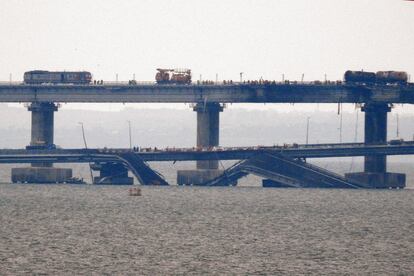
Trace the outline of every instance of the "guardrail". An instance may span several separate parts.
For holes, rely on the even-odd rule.
[[[341,85],[344,83],[341,81],[328,81],[324,82],[320,81],[283,81],[285,82],[277,81],[263,81],[249,80],[241,82],[231,81],[222,81],[218,82],[208,81],[195,81],[188,85],[209,85],[214,86],[237,85]],[[175,85],[181,85],[179,84],[170,83],[164,84],[158,84],[154,81],[109,81],[97,80],[87,84],[65,83],[49,83],[29,84],[22,81],[0,81],[0,85],[25,85],[29,86],[36,85],[55,85],[59,86],[70,85],[105,86],[129,86],[152,85],[158,85],[162,86]],[[182,85],[186,85],[188,84],[180,84]]]

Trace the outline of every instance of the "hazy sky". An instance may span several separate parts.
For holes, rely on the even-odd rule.
[[[414,3],[400,0],[252,0],[222,1],[172,0],[108,1],[76,0],[66,1],[32,0],[11,1],[1,0],[0,5],[0,80],[8,80],[10,72],[15,80],[21,80],[24,71],[35,69],[58,70],[87,70],[93,73],[96,79],[114,80],[117,72],[120,80],[129,80],[135,72],[137,80],[153,80],[156,67],[187,67],[192,69],[196,80],[202,74],[203,79],[214,79],[217,73],[220,79],[239,79],[239,72],[244,72],[245,78],[256,79],[260,78],[280,80],[283,72],[287,79],[300,79],[303,72],[306,80],[323,79],[325,72],[329,79],[341,79],[346,69],[385,70],[404,70],[414,75]]]
[[[2,0],[0,4],[0,34],[1,40],[0,63],[0,79],[7,81],[11,72],[14,80],[21,80],[24,71],[32,69],[65,70],[90,70],[97,79],[114,80],[116,72],[122,80],[131,79],[134,72],[138,80],[153,80],[156,67],[190,67],[197,79],[201,73],[204,79],[214,79],[217,72],[220,79],[238,79],[240,72],[244,72],[247,78],[281,79],[282,72],[290,79],[300,79],[301,74],[305,72],[305,80],[322,79],[325,73],[332,79],[340,79],[346,69],[384,70],[405,70],[414,75],[414,3],[400,0],[268,0],[207,1],[187,0],[91,1],[79,0],[64,1],[30,0],[12,1]]]

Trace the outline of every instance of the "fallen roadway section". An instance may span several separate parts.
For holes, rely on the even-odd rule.
[[[278,153],[265,152],[254,156],[246,160],[237,163],[224,171],[222,175],[210,181],[206,182],[203,186],[227,186],[234,183],[237,184],[237,180],[249,174],[253,174],[262,177],[266,179],[263,186],[272,187],[283,187],[306,188],[316,187],[319,188],[364,188],[363,183],[351,182],[340,175],[311,164],[307,163],[303,160],[299,159],[293,159]]]
[[[153,185],[162,186],[169,185],[162,175],[156,171],[150,168],[150,166],[145,162],[137,155],[131,152],[126,152],[128,153],[123,153],[119,155],[120,160],[122,160],[142,185]]]
[[[341,188],[405,188],[405,174],[383,173],[384,181],[375,175],[369,174],[342,176],[305,162],[306,158],[342,157],[351,156],[400,155],[414,154],[414,141],[399,141],[387,144],[377,145],[367,145],[359,143],[345,144],[302,145],[297,144],[271,147],[214,148],[167,149],[163,150],[146,148],[139,151],[132,151],[128,149],[72,149],[26,150],[20,149],[0,150],[0,163],[95,163],[96,167],[100,167],[100,176],[94,178],[94,184],[119,184],[132,183],[133,179],[127,176],[129,169],[142,185],[169,185],[161,174],[150,168],[147,161],[177,161],[200,160],[242,160],[219,175],[194,185],[213,186],[224,186],[237,185],[237,180],[248,174],[253,174],[265,178],[262,186],[277,187],[287,187],[306,188],[310,187]],[[376,182],[392,183],[392,185],[375,185]],[[11,180],[14,182],[30,182],[23,179]],[[29,170],[26,177],[31,177],[33,173]]]

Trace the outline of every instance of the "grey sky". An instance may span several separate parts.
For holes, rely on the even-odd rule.
[[[197,1],[192,0],[138,1],[69,1],[0,1],[0,35],[2,39],[0,55],[0,80],[7,80],[11,72],[14,80],[20,80],[24,71],[32,69],[65,70],[77,70],[82,69],[91,71],[97,79],[113,80],[117,72],[121,80],[131,79],[134,72],[138,80],[153,80],[156,67],[187,67],[192,68],[196,79],[201,73],[204,79],[214,79],[217,72],[220,79],[238,79],[240,71],[244,71],[247,78],[257,78],[280,79],[283,72],[288,79],[300,79],[301,74],[305,72],[305,80],[322,79],[326,72],[331,79],[340,79],[345,69],[386,70],[404,70],[414,75],[414,3],[400,0],[311,0]]]

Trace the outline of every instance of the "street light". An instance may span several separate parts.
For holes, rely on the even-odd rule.
[[[339,142],[342,143],[342,138],[343,122],[343,118],[342,105],[341,103],[339,107],[340,113],[340,119],[339,134]]]
[[[132,141],[131,126],[131,121],[129,120],[127,120],[129,128],[129,140],[130,150],[132,150]]]
[[[240,83],[242,83],[243,75],[244,72],[240,72]]]
[[[83,122],[79,122],[77,123],[81,125],[83,139],[84,143],[85,149],[87,149],[87,144],[85,135],[84,126]],[[93,178],[94,180],[93,176],[92,167],[91,169],[91,164],[89,161],[88,165],[89,163],[89,167],[91,180],[92,185],[94,183]]]
[[[307,119],[307,123],[306,134],[306,145],[308,145],[309,137],[309,126],[310,118],[308,115]]]
[[[85,149],[87,149],[87,144],[85,136],[84,126],[83,122],[79,122],[77,123],[81,125],[82,134],[84,143]]]
[[[398,140],[399,137],[399,115],[397,112],[396,117],[397,126],[396,129],[396,136]]]

